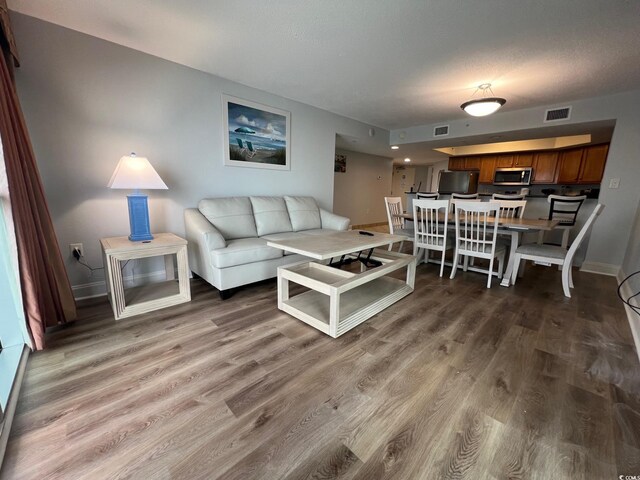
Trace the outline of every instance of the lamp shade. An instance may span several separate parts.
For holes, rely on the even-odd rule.
[[[149,162],[147,158],[143,157],[137,157],[133,152],[130,156],[122,156],[107,186],[114,189],[131,189],[135,190],[142,189],[169,189]]]

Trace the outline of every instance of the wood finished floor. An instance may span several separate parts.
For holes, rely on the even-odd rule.
[[[214,289],[199,279],[192,282],[193,302],[115,323],[105,298],[83,305],[78,322],[48,335],[49,350],[34,354],[30,359],[2,471],[1,479],[89,479],[112,478],[163,479],[318,479],[327,478],[378,479],[485,478],[612,479],[621,474],[640,475],[640,369],[626,317],[615,295],[615,279],[576,272],[575,297],[563,298],[558,270],[532,266],[513,288],[485,288],[486,276],[461,272],[454,281],[437,277],[437,265],[419,265],[414,293],[344,336],[333,340],[276,309],[276,280],[244,288],[222,303]]]

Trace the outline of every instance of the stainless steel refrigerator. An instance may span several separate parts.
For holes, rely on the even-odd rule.
[[[463,171],[441,171],[440,174],[438,191],[440,194],[463,193],[477,193],[479,172]]]

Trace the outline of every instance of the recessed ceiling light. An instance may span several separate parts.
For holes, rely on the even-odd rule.
[[[408,163],[412,160],[410,158],[406,158],[405,157],[404,162]]]
[[[399,149],[399,146],[395,145],[393,145],[392,144],[391,149],[395,150]]]

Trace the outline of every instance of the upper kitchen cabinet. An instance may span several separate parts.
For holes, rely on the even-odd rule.
[[[533,157],[533,164],[532,162],[533,172],[532,183],[537,184],[550,184],[555,183],[558,161],[558,152],[538,152]]]
[[[465,170],[480,170],[481,168],[481,162],[483,157],[475,156],[473,157],[465,157]]]
[[[573,183],[577,183],[580,175],[582,158],[584,149],[582,148],[565,150],[560,153],[559,162],[559,168],[558,172],[557,183],[564,184]]]
[[[595,184],[600,183],[602,179],[608,151],[608,144],[601,144],[578,149],[574,149],[563,151],[560,155],[557,183],[564,184]]]
[[[450,156],[449,161],[448,169],[452,171],[460,170],[464,170],[466,169],[465,164],[465,157],[451,157]]]
[[[524,154],[519,154],[515,155],[513,166],[516,167],[532,167],[534,154],[532,153],[522,153]]]
[[[508,155],[501,154],[496,157],[496,165],[495,163],[496,168],[509,168],[513,166],[515,156],[512,154],[506,154]]]
[[[496,162],[496,156],[487,155],[482,157],[480,164],[479,183],[484,184],[492,184],[494,179],[495,166]]]
[[[606,144],[587,147],[584,149],[579,176],[578,183],[591,184],[600,183],[602,179],[609,146]]]

